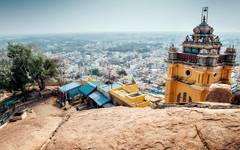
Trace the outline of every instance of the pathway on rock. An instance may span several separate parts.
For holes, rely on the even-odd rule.
[[[65,113],[61,110],[55,107],[54,104],[56,98],[50,98],[50,99],[44,102],[40,103],[32,108],[33,109],[32,113],[31,111],[27,113],[27,117],[25,119],[17,121],[18,122],[12,122],[8,124],[4,127],[0,129],[0,149],[7,150],[32,150],[39,149],[42,144],[48,139],[51,134],[57,127],[61,122],[63,117],[65,116]]]

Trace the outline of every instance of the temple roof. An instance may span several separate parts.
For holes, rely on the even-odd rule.
[[[208,8],[206,7],[204,7],[202,11],[201,22],[200,24],[193,29],[193,33],[191,36],[187,36],[185,40],[182,45],[183,45],[184,52],[186,52],[185,49],[192,49],[194,52],[194,54],[198,54],[200,53],[202,49],[207,49],[205,50],[211,51],[212,49],[217,50],[218,55],[222,45],[220,41],[219,37],[213,34],[214,30],[214,28],[212,27],[207,23],[208,19]],[[188,53],[191,53],[190,50],[187,50]]]
[[[222,45],[220,41],[219,37],[213,34],[214,30],[208,23],[208,8],[204,7],[202,11],[201,23],[193,29],[193,34],[189,36],[190,35],[187,35],[185,40],[182,44],[183,48],[183,52],[177,52],[177,49],[176,49],[173,44],[169,49],[169,56],[168,61],[174,63],[181,63],[193,65],[206,66],[214,66],[226,64],[229,65],[236,65],[235,59],[236,57],[236,52],[235,47],[231,46],[225,50],[224,54],[221,54],[220,52]]]
[[[194,28],[193,31],[195,34],[212,34],[214,30],[212,26],[211,28],[210,24],[209,26],[205,21],[203,22]]]

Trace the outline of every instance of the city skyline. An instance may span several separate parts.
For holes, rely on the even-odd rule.
[[[217,32],[240,32],[239,22],[235,16],[239,15],[240,11],[238,8],[240,2],[236,0],[224,0],[220,1],[214,0],[188,0],[184,1],[172,0],[167,1],[163,0],[158,1],[156,0],[142,0],[138,1],[134,0],[125,0],[121,1],[101,0],[53,0],[49,1],[45,0],[40,1],[34,0],[11,0],[7,1],[0,1],[0,18],[1,22],[0,29],[0,35],[11,35],[57,33],[77,33],[112,32],[168,32],[172,31],[185,32],[193,29],[192,28],[200,23],[200,12],[202,7],[207,6],[209,7],[209,24],[214,27]]]

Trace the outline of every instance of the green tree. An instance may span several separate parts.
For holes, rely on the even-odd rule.
[[[41,90],[45,89],[45,84],[46,80],[56,76],[57,72],[57,68],[56,61],[52,59],[42,56],[38,54],[34,53],[32,47],[20,44],[9,44],[7,48],[8,51],[7,56],[8,56],[11,63],[9,71],[9,73],[6,72],[1,68],[0,69],[0,79],[9,76],[9,81],[8,83],[7,77],[3,84],[0,81],[0,85],[4,85],[8,85],[9,89],[16,91],[21,90],[25,97],[26,99],[27,93],[26,87],[32,84],[37,83],[40,89]],[[1,73],[1,72],[5,72],[5,73],[6,74]]]
[[[8,50],[8,56],[10,59],[12,63],[11,67],[10,68],[11,73],[10,86],[12,90],[16,91],[20,89],[26,98],[27,94],[26,85],[29,83],[33,83],[33,80],[31,79],[30,72],[30,65],[32,56],[31,49],[23,45],[19,44],[9,44],[7,48]]]
[[[98,68],[95,68],[90,70],[91,74],[92,75],[101,76],[101,74]]]
[[[122,70],[118,70],[118,74],[121,76],[126,76],[127,74],[125,70],[123,68]]]
[[[45,84],[46,80],[47,80],[53,77],[56,77],[57,73],[57,64],[55,60],[51,59],[48,58],[43,56],[37,55],[32,58],[31,67],[30,72],[31,70],[31,76],[34,81],[38,84],[40,90],[44,90],[45,88]]]
[[[10,71],[11,63],[9,59],[8,59],[6,55],[2,54],[1,53],[0,60],[0,90],[2,89],[9,90],[11,73]]]

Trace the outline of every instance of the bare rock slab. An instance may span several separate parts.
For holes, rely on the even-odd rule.
[[[60,127],[45,149],[50,150],[60,149],[64,150],[79,149],[236,149],[240,149],[240,109],[218,109],[196,108],[172,108],[160,109],[140,108],[136,108],[114,107],[116,108],[98,109],[73,113],[67,122]]]

